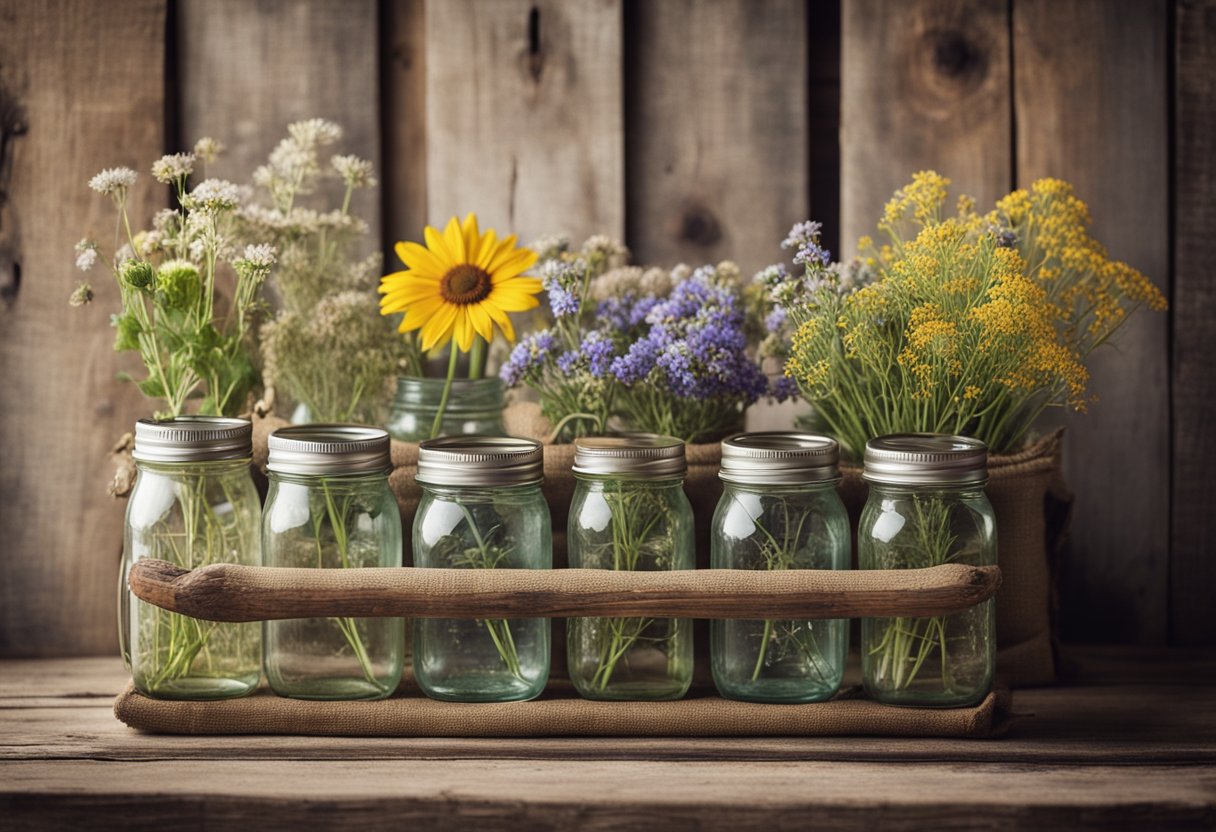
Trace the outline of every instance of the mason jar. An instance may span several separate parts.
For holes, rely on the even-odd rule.
[[[570,507],[567,539],[569,567],[638,571],[686,570],[696,568],[692,509],[682,485],[686,469],[684,442],[676,438],[641,434],[621,437],[576,438],[574,467],[576,486]],[[646,617],[571,618],[567,627],[567,663],[572,682],[583,697],[598,700],[668,700],[682,698],[691,683],[693,671],[693,636],[691,619]]]
[[[722,442],[720,478],[725,486],[711,525],[711,568],[777,571],[796,569],[843,570],[850,568],[851,552],[850,525],[845,507],[837,492],[839,450],[835,439],[808,433],[767,432],[738,435]],[[848,621],[839,619],[791,620],[734,619],[711,622],[711,665],[716,688],[724,698],[756,702],[801,703],[830,699],[840,687],[847,651]]]
[[[987,449],[983,442],[971,438],[934,434],[899,434],[872,439],[865,448],[863,476],[870,486],[857,533],[860,569],[917,569],[952,563],[982,566],[997,565],[997,542],[994,512],[985,494]],[[889,704],[946,707],[975,705],[989,692],[994,674],[994,601],[990,599],[960,613],[934,617],[867,618],[861,622],[862,665],[865,688],[873,699]]]
[[[504,436],[505,432],[503,421],[503,411],[505,403],[505,386],[497,376],[478,379],[454,379],[435,436],[464,435]],[[388,431],[395,440],[416,442],[430,438],[442,403],[446,379],[400,376],[397,383],[397,388],[388,419]]]
[[[266,566],[325,569],[402,566],[401,520],[397,503],[387,484],[391,468],[388,435],[383,429],[352,425],[316,424],[279,428],[268,439],[269,486],[262,528],[264,558]],[[405,628],[400,618],[317,617],[264,622],[266,675],[274,693],[292,698],[322,700],[361,700],[386,698],[397,688],[402,672]]]
[[[552,569],[551,523],[548,506],[541,491],[543,455],[539,442],[511,437],[453,436],[420,443],[417,480],[423,492],[412,527],[415,567],[459,569]],[[480,702],[520,701],[535,698],[545,687],[550,667],[550,621],[544,618],[478,619],[415,618],[412,657],[416,681],[429,697],[449,701]]]
[[[138,475],[126,509],[123,559],[119,585],[119,636],[124,659],[138,691],[155,698],[208,700],[242,696],[255,690],[260,678],[262,647],[258,623],[225,623],[201,620],[170,612],[135,598],[126,583],[133,563],[152,557],[188,570],[217,563],[261,565],[259,532],[260,500],[251,477],[251,423],[238,418],[180,417],[164,421],[142,420],[136,423],[134,452]]]

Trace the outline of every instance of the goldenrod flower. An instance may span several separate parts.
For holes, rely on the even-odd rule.
[[[408,269],[383,276],[380,287],[382,315],[404,312],[399,332],[421,331],[421,347],[425,352],[454,339],[459,350],[469,352],[477,335],[490,342],[496,324],[508,341],[514,341],[514,330],[507,313],[536,308],[542,281],[522,275],[538,260],[532,249],[517,248],[514,234],[500,241],[493,229],[479,234],[476,215],[470,212],[462,224],[453,216],[442,233],[429,225],[425,230],[426,247],[414,242],[399,242],[394,249]]]

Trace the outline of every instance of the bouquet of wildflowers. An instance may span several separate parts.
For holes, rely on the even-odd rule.
[[[152,230],[134,233],[127,210],[128,194],[138,175],[128,168],[107,169],[93,177],[88,186],[111,199],[117,208],[116,249],[110,266],[120,288],[122,308],[113,318],[116,351],[138,351],[147,374],[136,383],[145,395],[162,403],[157,417],[176,417],[186,412],[189,401],[198,399],[197,412],[204,415],[235,415],[245,409],[257,380],[248,335],[258,311],[258,294],[275,261],[275,249],[262,240],[237,249],[236,217],[241,191],[228,181],[205,178],[190,190],[187,183],[197,164],[201,169],[220,152],[219,142],[202,138],[191,152],[165,156],[151,167],[155,180],[172,188],[177,207],[157,213]],[[99,259],[100,245],[87,237],[76,246],[77,266],[87,272]],[[217,300],[217,283],[228,268],[236,275],[235,291],[225,314]],[[91,288],[83,282],[70,299],[78,307],[92,300]]]
[[[773,268],[761,274],[767,298],[792,329],[785,367],[817,414],[855,456],[874,435],[914,431],[963,434],[983,439],[995,453],[1016,450],[1044,407],[1061,406],[1084,411],[1088,397],[1085,357],[1108,339],[1137,306],[1163,310],[1167,302],[1150,280],[1125,263],[1114,261],[1089,233],[1089,211],[1067,183],[1048,178],[1002,198],[991,213],[978,214],[971,199],[960,198],[955,216],[943,216],[949,181],[932,172],[921,172],[887,204],[879,229],[889,240],[878,248],[868,237],[859,241],[859,258],[846,266],[834,264],[820,246],[817,224],[796,225],[786,245],[796,247],[801,272],[793,277]]]
[[[500,373],[509,386],[528,385],[539,393],[543,413],[554,425],[557,440],[607,431],[610,419],[629,429],[675,436],[693,443],[740,428],[745,408],[768,391],[768,382],[750,348],[739,269],[731,262],[691,270],[683,264],[670,271],[626,265],[628,254],[624,247],[603,237],[593,237],[576,253],[565,242],[542,246],[542,274],[555,324],[520,341]]]
[[[350,155],[332,155],[327,166],[322,164],[321,152],[341,139],[342,127],[321,118],[289,124],[288,134],[253,175],[254,187],[237,214],[247,236],[271,240],[279,252],[279,263],[271,283],[280,308],[260,329],[266,386],[307,409],[308,418],[317,421],[379,423],[387,397],[389,380],[396,370],[399,350],[390,330],[379,317],[373,288],[380,271],[380,255],[358,258],[355,252],[367,235],[367,225],[349,212],[354,191],[376,186],[371,163]],[[322,211],[303,203],[327,177],[342,182],[341,206]]]

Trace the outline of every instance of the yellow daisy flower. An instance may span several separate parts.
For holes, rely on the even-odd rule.
[[[383,276],[379,287],[381,315],[405,312],[398,330],[404,333],[420,329],[421,349],[426,352],[453,339],[460,351],[469,352],[477,334],[489,342],[496,324],[508,341],[514,341],[515,333],[507,313],[534,309],[539,303],[535,295],[541,291],[541,279],[522,275],[537,262],[537,254],[528,248],[517,248],[515,234],[499,241],[494,229],[479,233],[476,215],[470,212],[462,223],[454,216],[441,234],[435,227],[425,227],[426,246],[413,242],[398,242],[394,250],[408,269]]]

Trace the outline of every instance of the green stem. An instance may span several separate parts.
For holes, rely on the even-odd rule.
[[[473,345],[470,351],[470,362],[468,374],[468,379],[479,379],[483,377],[487,342],[479,336],[475,336]]]
[[[450,346],[450,359],[444,387],[432,426],[429,438],[433,439],[439,436],[451,389],[457,366],[458,348],[454,340]]]

